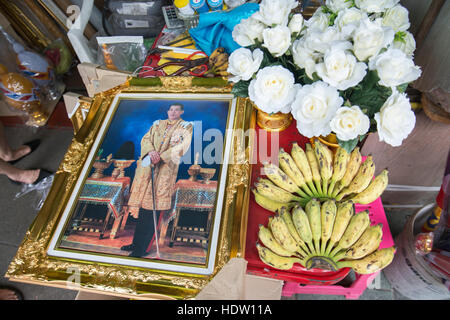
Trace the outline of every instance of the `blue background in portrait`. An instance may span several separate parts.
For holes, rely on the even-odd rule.
[[[124,142],[129,141],[133,142],[135,150],[133,159],[137,160],[140,155],[140,145],[142,137],[148,132],[154,121],[167,119],[167,112],[171,104],[176,103],[181,103],[184,107],[184,114],[180,117],[185,121],[189,121],[194,123],[194,129],[190,148],[182,159],[182,163],[180,164],[177,179],[185,179],[189,178],[188,169],[194,162],[195,156],[194,152],[200,151],[199,164],[204,168],[216,168],[216,173],[212,180],[217,180],[220,169],[220,163],[207,164],[203,158],[203,150],[212,143],[214,143],[215,137],[207,141],[203,141],[203,134],[209,129],[218,129],[222,134],[221,139],[224,139],[228,117],[229,107],[229,101],[199,100],[130,100],[122,99],[112,120],[109,128],[99,149],[104,149],[100,158],[106,158],[110,153],[115,154]],[[125,170],[125,175],[133,179],[136,167],[136,163],[132,163],[134,164]],[[114,167],[112,164],[108,169],[104,171],[104,175],[110,175]],[[212,156],[219,156],[221,160],[223,150],[220,150],[221,154]],[[224,141],[217,145],[223,145]]]

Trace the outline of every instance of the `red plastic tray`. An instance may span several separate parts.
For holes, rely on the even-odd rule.
[[[256,203],[252,194],[250,198],[249,206],[245,257],[248,262],[247,269],[247,273],[282,280],[287,282],[283,291],[283,295],[290,295],[293,293],[301,293],[293,289],[307,288],[307,286],[325,288],[324,286],[331,286],[341,281],[349,274],[351,268],[344,268],[337,271],[330,271],[319,269],[307,269],[298,264],[288,271],[279,270],[269,267],[260,260],[255,244],[258,238],[259,224],[267,225],[268,219],[273,213],[263,208]],[[272,139],[278,139],[280,144],[273,144],[274,162],[280,147],[290,153],[292,142],[296,142],[303,148],[309,139],[299,134],[295,121],[285,130],[279,133],[275,132],[267,132],[256,126],[257,138],[255,142],[254,152],[254,156],[257,161],[252,165],[251,188],[261,174],[262,163],[271,159],[272,151]],[[384,235],[383,239],[384,247],[392,245],[393,241],[380,199],[378,199],[379,203],[375,208],[372,204],[368,206],[356,206],[356,213],[369,208],[371,220],[373,224],[382,222]],[[263,138],[267,135],[267,140]],[[324,291],[320,294],[326,294]]]

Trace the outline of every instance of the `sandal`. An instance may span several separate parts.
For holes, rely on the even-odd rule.
[[[37,149],[41,142],[40,139],[37,139],[33,140],[23,144],[24,145],[29,146],[31,150],[30,151],[30,152],[15,160],[9,161],[7,162],[12,165],[13,165],[18,162],[32,153]]]
[[[21,291],[16,288],[10,286],[2,285],[0,286],[0,290],[8,290],[14,292],[14,293],[17,298],[17,300],[24,300],[24,297]]]

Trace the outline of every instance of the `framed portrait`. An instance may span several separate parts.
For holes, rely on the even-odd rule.
[[[249,192],[251,136],[246,133],[255,125],[255,114],[248,99],[235,98],[226,82],[210,82],[206,79],[186,77],[155,78],[148,81],[130,78],[127,83],[97,95],[92,100],[86,119],[79,128],[56,174],[48,197],[10,265],[7,275],[12,280],[59,286],[68,286],[80,290],[100,290],[124,296],[185,298],[194,297],[232,257],[240,256],[244,251]]]

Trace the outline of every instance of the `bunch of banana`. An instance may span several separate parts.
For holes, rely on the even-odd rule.
[[[322,204],[316,199],[312,199],[306,205],[304,210],[298,203],[291,208],[284,206],[280,207],[279,213],[269,218],[268,226],[259,225],[258,239],[261,243],[256,244],[260,259],[266,264],[276,269],[287,270],[291,269],[296,262],[309,269],[318,268],[335,271],[341,268],[350,267],[356,272],[362,274],[374,273],[382,269],[391,263],[393,259],[395,247],[379,249],[383,233],[381,224],[370,226],[370,219],[367,211],[355,214],[354,204],[351,200],[340,202],[333,200],[327,200]]]
[[[386,188],[388,183],[388,170],[383,170],[374,180],[375,164],[371,155],[363,162],[358,146],[350,154],[343,148],[339,147],[334,155],[330,149],[318,140],[312,145],[307,143],[304,151],[297,143],[294,143],[290,154],[283,149],[279,149],[278,166],[268,163],[264,164],[264,172],[268,179],[261,179],[255,184],[256,188],[253,192],[257,203],[263,207],[274,212],[282,206],[292,207],[295,203],[299,203],[304,207],[313,197],[323,202],[333,198],[339,201],[351,199],[354,203],[367,204],[372,202],[378,198]]]
[[[228,55],[223,47],[219,47],[213,51],[209,57],[208,62],[208,70],[205,75],[209,76],[213,76],[217,75],[225,77],[229,75],[227,71],[228,67],[228,60],[229,56]]]

